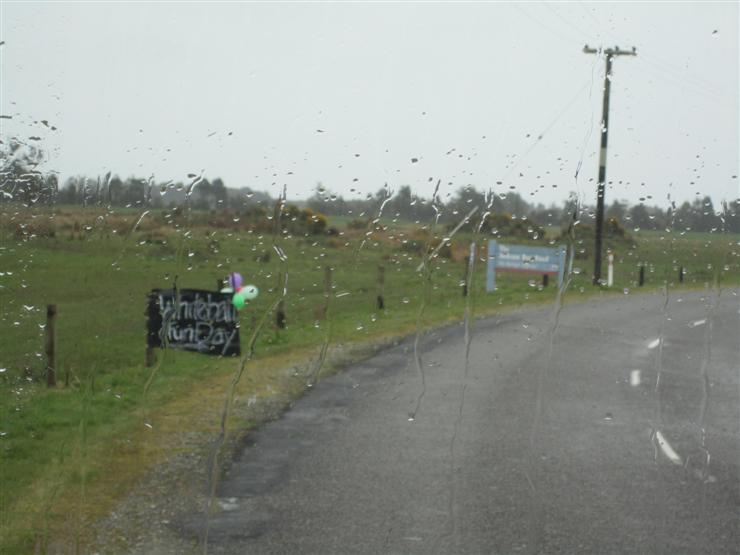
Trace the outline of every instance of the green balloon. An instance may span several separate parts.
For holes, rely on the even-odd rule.
[[[238,310],[243,308],[245,304],[245,300],[244,296],[240,293],[237,293],[233,295],[232,299],[232,303],[234,307]]]

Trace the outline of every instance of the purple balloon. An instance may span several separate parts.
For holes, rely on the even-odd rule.
[[[241,274],[237,272],[234,272],[229,274],[229,280],[230,284],[234,290],[234,291],[238,291],[242,284],[242,278]]]

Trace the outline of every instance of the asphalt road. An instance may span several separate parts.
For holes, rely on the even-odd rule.
[[[210,519],[208,553],[658,553],[740,553],[740,342],[738,290],[724,290],[719,297],[700,293],[672,294],[664,311],[661,294],[624,296],[565,305],[555,326],[552,308],[527,309],[475,323],[466,371],[465,336],[462,324],[429,334],[421,341],[424,389],[414,359],[413,338],[320,383],[280,419],[254,433],[217,488],[219,512]],[[202,518],[180,523],[178,533],[185,538],[201,534]],[[410,417],[423,390],[419,412]]]

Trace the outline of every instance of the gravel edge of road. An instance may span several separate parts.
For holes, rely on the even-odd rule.
[[[188,553],[199,552],[198,543],[186,544],[173,528],[181,514],[201,514],[205,517],[209,500],[208,485],[215,438],[212,432],[183,430],[176,441],[179,445],[178,451],[146,472],[133,489],[119,501],[111,512],[93,525],[95,529],[89,553]],[[278,372],[283,387],[268,396],[246,399],[239,397],[235,399],[230,420],[232,426],[220,451],[219,477],[228,469],[230,461],[243,444],[250,431],[279,418],[310,389],[303,386],[310,375],[312,363],[299,366],[284,366]],[[345,367],[369,358],[382,350],[398,344],[410,336],[401,335],[370,343],[343,345],[331,347],[321,370],[321,378],[341,372]],[[214,497],[212,511],[222,511],[221,501]],[[212,416],[220,416],[220,409],[214,410]],[[237,428],[235,422],[245,423]],[[58,552],[65,552],[60,545]]]

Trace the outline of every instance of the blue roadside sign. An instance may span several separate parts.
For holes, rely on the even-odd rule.
[[[545,274],[557,274],[559,288],[563,282],[566,248],[562,245],[554,248],[499,244],[496,240],[490,240],[488,250],[487,277],[486,290],[490,292],[496,290],[496,271],[527,272]]]

